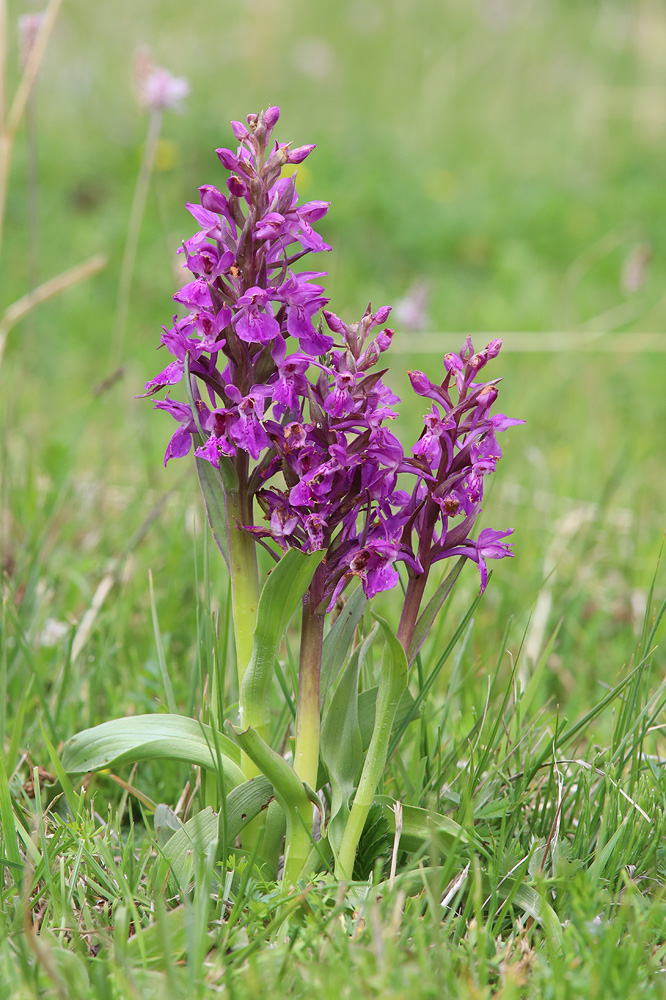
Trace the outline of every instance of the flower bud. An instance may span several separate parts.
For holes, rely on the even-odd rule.
[[[315,144],[310,144],[287,151],[287,162],[291,164],[300,164],[310,154],[315,147]]]
[[[232,121],[231,124],[234,135],[236,139],[240,142],[245,139],[248,139],[250,134],[246,126],[240,122],[236,121]]]
[[[276,125],[280,115],[280,108],[277,106],[269,106],[264,114],[264,119],[267,127],[271,132]]]
[[[210,211],[226,215],[228,212],[228,202],[226,198],[217,188],[212,185],[202,185],[199,189],[202,207]]]

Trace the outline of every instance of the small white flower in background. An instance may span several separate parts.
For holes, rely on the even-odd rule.
[[[47,618],[43,628],[37,639],[37,645],[41,647],[51,647],[56,645],[71,631],[71,625],[66,622],[57,620],[53,618]]]
[[[413,332],[421,332],[426,329],[429,321],[427,312],[428,300],[428,286],[425,281],[417,279],[411,286],[404,297],[397,302],[394,308],[394,315],[397,321],[396,325],[405,330]]]
[[[17,22],[20,59],[21,67],[25,67],[31,51],[44,18],[44,14],[26,14],[19,17]]]
[[[134,62],[134,77],[137,99],[140,105],[152,111],[180,110],[182,101],[187,97],[190,91],[190,86],[187,78],[175,76],[165,69],[154,65],[148,49],[144,47],[137,51]]]

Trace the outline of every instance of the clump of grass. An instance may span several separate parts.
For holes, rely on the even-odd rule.
[[[658,997],[663,955],[664,880],[663,820],[666,792],[659,754],[666,685],[653,685],[655,639],[665,610],[650,603],[634,658],[587,712],[572,720],[538,697],[556,636],[547,644],[525,689],[517,681],[521,641],[513,626],[506,630],[494,670],[487,681],[469,655],[476,625],[471,618],[443,685],[407,733],[384,778],[384,791],[404,804],[399,826],[393,813],[369,823],[360,847],[364,870],[349,895],[322,883],[287,898],[259,879],[251,864],[191,844],[189,874],[179,885],[164,858],[164,836],[152,831],[157,801],[138,791],[136,777],[111,773],[78,790],[70,784],[44,729],[45,753],[25,755],[23,732],[0,778],[2,885],[2,974],[11,998],[40,991],[49,996],[113,995],[114,991],[206,996],[231,989],[243,995],[269,974],[279,990],[345,995],[351,975],[393,997],[415,988],[425,997],[447,988],[453,996],[469,997],[478,989],[499,996],[574,995],[575,989],[595,995],[597,981],[616,997],[638,991]],[[5,617],[2,652],[4,687],[15,682],[8,672],[14,628]],[[413,820],[417,809],[431,810],[431,832],[424,840]],[[459,711],[461,691],[467,688],[478,708],[469,716]],[[205,801],[205,789],[191,773],[187,795]],[[397,843],[398,875],[389,881],[390,857]],[[427,685],[429,652],[414,694]],[[200,597],[198,618],[210,621],[210,606]],[[515,648],[514,662],[506,669],[507,649]],[[167,790],[164,778],[157,778],[156,793]]]

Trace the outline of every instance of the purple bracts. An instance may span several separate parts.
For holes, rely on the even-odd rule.
[[[394,334],[383,328],[391,308],[367,309],[359,322],[349,325],[328,309],[320,272],[295,270],[296,263],[309,253],[331,249],[313,227],[327,212],[329,204],[315,200],[299,207],[294,177],[280,176],[284,167],[302,162],[315,148],[269,142],[280,109],[273,108],[231,125],[239,148],[216,150],[221,163],[230,173],[225,194],[210,184],[200,187],[201,205],[186,206],[200,228],[181,248],[188,280],[173,298],[189,312],[160,338],[174,360],[144,387],[147,395],[182,381],[187,356],[198,410],[198,427],[188,405],[169,400],[155,404],[179,421],[164,458],[185,456],[199,425],[207,436],[195,454],[217,466],[231,460],[250,500],[254,496],[266,519],[264,525],[244,524],[238,526],[280,549],[326,550],[319,595],[331,606],[350,580],[359,577],[368,598],[398,582],[396,562],[405,561],[410,577],[427,574],[433,563],[462,554],[478,563],[484,590],[487,578],[485,560],[513,554],[501,539],[511,533],[484,529],[475,542],[470,536],[482,499],[484,477],[492,472],[501,454],[495,434],[520,421],[489,413],[497,394],[496,382],[475,382],[478,372],[499,352],[500,340],[476,354],[469,338],[460,353],[444,356],[445,378],[438,386],[420,372],[409,373],[414,391],[430,400],[423,433],[408,455],[386,424],[395,418],[398,398],[382,380],[384,372],[373,371]]]

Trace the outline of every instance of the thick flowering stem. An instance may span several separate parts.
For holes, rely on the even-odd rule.
[[[256,625],[259,589],[255,539],[237,526],[243,523],[242,498],[232,495],[229,499],[229,530],[228,537],[229,547],[232,603],[238,682],[240,691],[244,674],[252,658],[254,629]]]
[[[258,582],[256,560],[256,548],[253,540],[242,531],[231,532],[230,554],[232,561],[231,586],[232,594],[232,612],[234,621],[237,668],[239,685],[252,656],[253,634],[256,623],[256,616],[258,600]]]
[[[252,726],[245,730],[236,730],[227,722],[227,727],[233,735],[245,754],[255,764],[257,771],[265,775],[273,786],[276,798],[283,812],[286,825],[286,839],[284,873],[285,884],[294,884],[303,871],[309,854],[312,837],[304,830],[306,837],[299,839],[299,831],[303,829],[302,816],[312,807],[306,790],[298,779],[293,770],[282,757],[269,747]]]
[[[294,768],[300,779],[314,789],[316,788],[319,758],[320,726],[320,678],[324,621],[323,615],[317,613],[315,603],[310,589],[303,600],[302,625],[299,670],[299,684],[296,743],[294,758]]]
[[[320,679],[322,652],[324,617],[315,610],[318,603],[313,592],[316,582],[308,591],[303,600],[302,624],[299,669],[299,683],[296,742],[294,756],[294,770],[303,783],[316,790],[319,761],[320,733]],[[291,842],[288,846],[294,871],[306,862],[312,843],[312,805],[308,800],[299,810],[299,823],[294,825],[291,832]]]
[[[397,634],[399,640],[405,652],[408,652],[412,637],[416,624],[428,577],[428,573],[424,572],[415,576],[411,576],[406,590],[404,603]]]

